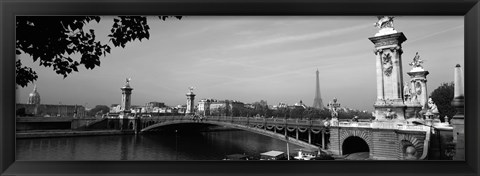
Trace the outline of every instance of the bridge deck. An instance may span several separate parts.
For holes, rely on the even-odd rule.
[[[189,122],[193,121],[198,122],[208,121],[213,122],[225,122],[234,124],[251,125],[263,125],[267,126],[267,125],[296,127],[311,128],[324,128],[324,120],[310,120],[294,119],[272,118],[245,117],[238,117],[216,116],[210,116],[199,118],[201,117],[181,116],[154,116],[150,117],[141,117],[142,122],[146,122],[151,121],[155,123],[163,122],[168,121],[182,121]]]

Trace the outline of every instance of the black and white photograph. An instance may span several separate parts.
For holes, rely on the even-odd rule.
[[[16,16],[16,81],[15,107],[16,161],[191,161],[272,160],[313,162],[323,160],[465,160],[464,100],[465,28],[463,16]]]

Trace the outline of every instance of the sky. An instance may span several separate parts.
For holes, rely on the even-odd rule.
[[[121,89],[125,84],[125,78],[131,78],[130,84],[133,89],[132,98],[132,105],[141,105],[153,101],[163,102],[170,107],[186,103],[186,94],[189,87],[195,87],[196,101],[206,98],[235,100],[247,103],[265,100],[272,106],[280,103],[295,104],[301,100],[308,106],[312,106],[315,94],[316,69],[319,70],[321,97],[325,105],[335,97],[343,107],[372,111],[376,95],[376,79],[374,45],[368,38],[373,37],[378,30],[373,25],[378,19],[374,16],[349,17],[319,16],[248,16],[244,17],[230,16],[185,16],[180,20],[174,18],[162,21],[155,17],[149,17],[150,39],[128,43],[125,48],[112,47],[111,54],[101,58],[101,66],[91,70],[81,68],[64,79],[48,67],[41,67],[27,55],[16,56],[26,65],[32,67],[39,77],[36,82],[42,104],[73,104],[83,105],[89,108],[99,105],[119,104],[121,100]],[[443,83],[453,81],[455,64],[464,64],[464,29],[463,16],[448,17],[444,16],[429,17],[397,16],[394,20],[395,29],[399,32],[403,32],[407,39],[402,45],[404,51],[402,55],[404,82],[409,80],[407,73],[411,68],[410,64],[417,51],[424,62],[423,68],[431,73],[427,77],[427,90],[428,94]],[[113,23],[113,17],[102,17],[100,23],[93,22],[85,27],[94,29],[98,39],[104,43],[109,41],[106,37]],[[28,95],[33,89],[33,83],[28,86],[17,90],[17,103],[27,103]]]

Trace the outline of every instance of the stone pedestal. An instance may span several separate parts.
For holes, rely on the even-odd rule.
[[[411,77],[410,84],[410,88],[412,89],[411,94],[411,101],[417,101],[422,105],[422,109],[428,108],[427,107],[428,98],[427,91],[427,87],[426,83],[427,81],[426,76],[430,73],[420,68],[415,68],[410,71],[410,72],[406,73]]]
[[[131,100],[131,93],[133,89],[127,83],[127,85],[121,88],[122,92],[121,110],[124,112],[128,113],[130,112]]]
[[[454,98],[451,104],[456,108],[457,112],[454,116],[451,121],[453,128],[453,134],[455,146],[455,153],[454,160],[465,160],[465,133],[464,128],[465,118],[465,114],[464,110],[465,104],[464,85],[463,72],[459,64],[458,63],[455,68],[454,77]],[[475,117],[469,117],[472,118],[477,118]]]
[[[192,92],[190,92],[186,94],[187,98],[187,106],[186,110],[185,115],[191,115],[195,113],[194,110],[194,102],[195,94]]]
[[[403,76],[401,55],[403,53],[401,45],[406,39],[403,33],[399,32],[385,35],[381,35],[369,38],[375,45],[374,52],[376,56],[376,66],[377,88],[377,100],[374,105],[376,120],[405,120],[405,112],[406,106],[403,99]]]
[[[465,123],[464,106],[464,100],[463,96],[461,97],[457,97],[452,101],[452,105],[457,109],[457,114],[453,116],[452,120],[451,118],[451,123],[453,127],[453,143],[455,143],[455,153],[454,160],[465,160],[465,134],[464,127]]]
[[[421,111],[423,107],[422,106],[419,102],[405,102],[406,106],[405,115],[405,119],[409,121],[412,121],[417,120],[417,121],[422,119],[421,114],[420,116],[420,111]]]

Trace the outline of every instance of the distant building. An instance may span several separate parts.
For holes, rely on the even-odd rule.
[[[146,107],[155,108],[156,107],[160,108],[165,107],[165,103],[161,102],[150,102],[146,104]]]
[[[110,107],[110,112],[113,113],[119,113],[121,110],[121,105],[119,104],[112,104]]]
[[[41,101],[39,93],[37,91],[37,87],[35,83],[33,91],[29,94],[29,98],[27,104],[40,104],[40,99]]]
[[[294,104],[293,106],[289,106],[289,108],[300,108],[305,109],[308,107],[304,104],[303,103],[301,99],[299,102]]]
[[[148,102],[150,103],[146,103],[146,104],[143,108],[142,106],[141,112],[144,113],[159,113],[160,109],[166,107],[165,104],[166,103],[160,102]]]
[[[85,107],[78,105],[64,105],[60,104],[56,105],[50,104],[41,104],[40,100],[40,96],[35,85],[33,91],[29,94],[29,98],[26,104],[16,103],[16,116],[25,116],[58,117],[67,117],[84,118],[86,114]]]
[[[198,114],[205,115],[210,115],[210,104],[213,102],[217,100],[209,99],[201,99],[198,104]]]
[[[249,103],[250,104],[244,104],[244,108],[253,109],[256,107],[254,105]]]
[[[17,117],[18,116],[24,116],[57,117],[69,117],[84,118],[86,114],[85,108],[83,106],[75,105],[64,105],[58,104],[60,105],[44,104],[16,104]]]
[[[176,107],[172,109],[172,113],[185,114],[187,110],[187,106],[186,104],[184,105],[177,105]]]
[[[288,108],[289,105],[285,103],[281,102],[277,105],[277,108]]]
[[[230,116],[236,116],[240,114],[240,110],[244,108],[245,108],[245,104],[243,102],[232,100],[220,100],[222,101],[212,100],[214,101],[210,102],[209,107],[210,115]]]
[[[130,109],[131,113],[141,113],[142,111],[143,106],[137,105],[131,105],[129,111]]]

